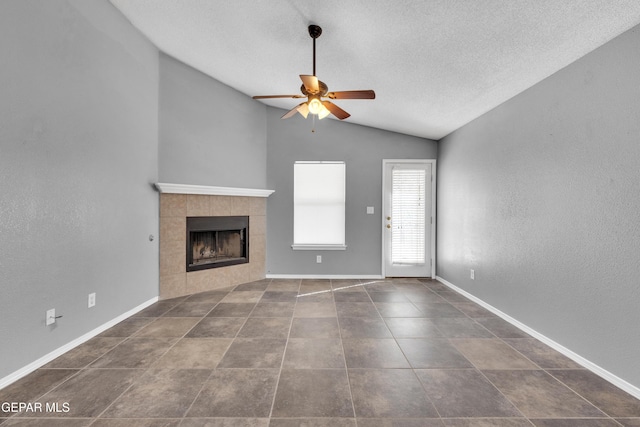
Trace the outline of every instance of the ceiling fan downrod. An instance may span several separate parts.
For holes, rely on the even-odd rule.
[[[309,25],[308,29],[309,33],[313,40],[313,75],[316,76],[316,39],[322,34],[322,30],[320,26],[311,24],[313,25]]]

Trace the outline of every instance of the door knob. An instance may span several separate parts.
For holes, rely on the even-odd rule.
[[[391,225],[389,224],[386,225],[387,228],[391,228]]]
[[[386,219],[388,220],[391,220],[391,217],[389,216],[388,215]]]

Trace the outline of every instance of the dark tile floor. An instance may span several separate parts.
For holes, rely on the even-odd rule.
[[[531,337],[434,280],[401,279],[380,281],[338,280],[265,280],[157,303],[0,391],[0,402],[42,403],[43,411],[22,412],[0,421],[3,426],[185,427],[436,427],[587,427],[640,426],[640,402]],[[46,406],[57,403],[61,412],[45,411]]]

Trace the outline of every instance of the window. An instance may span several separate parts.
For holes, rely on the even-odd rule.
[[[345,188],[346,168],[344,162],[323,161],[307,162],[302,160],[294,163],[294,242],[292,246],[293,250],[315,250],[319,249],[342,250],[346,249],[345,238]]]

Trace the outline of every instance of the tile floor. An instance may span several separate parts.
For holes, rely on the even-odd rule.
[[[640,426],[640,402],[436,281],[405,279],[380,281],[338,280],[265,280],[156,303],[1,391],[0,402],[58,403],[60,412],[22,412],[0,420],[2,426],[184,427],[437,427],[587,427]]]

